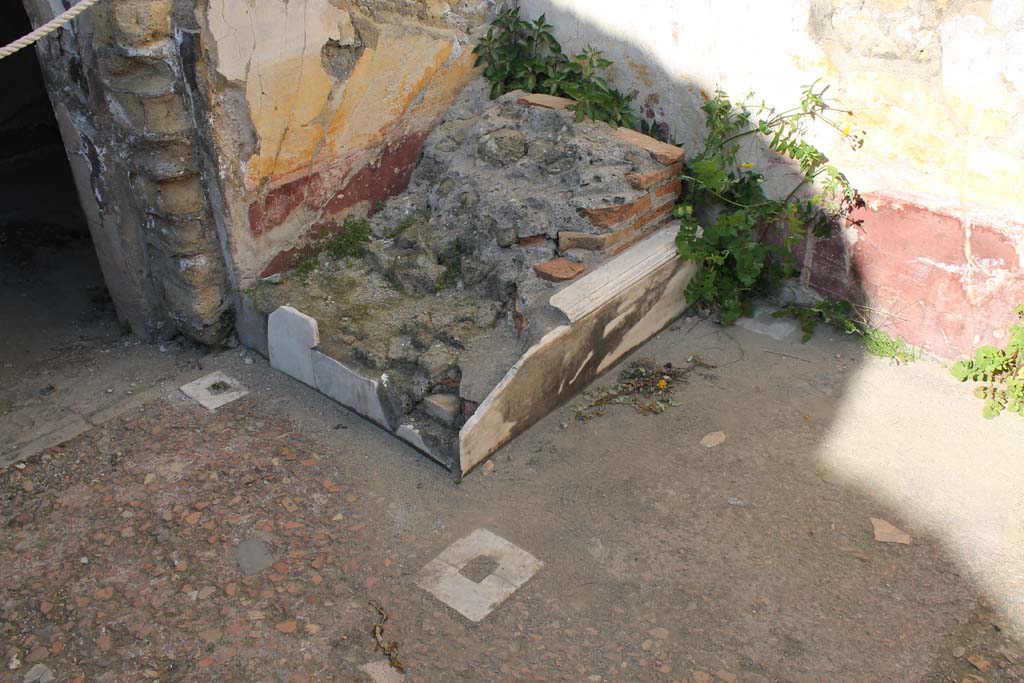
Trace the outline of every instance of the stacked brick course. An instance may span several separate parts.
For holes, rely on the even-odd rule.
[[[685,153],[683,149],[627,128],[609,130],[609,135],[645,151],[665,167],[654,171],[626,173],[625,179],[633,190],[647,191],[637,199],[609,206],[579,209],[579,213],[588,220],[597,232],[563,231],[558,232],[558,250],[563,253],[573,249],[581,249],[613,256],[651,234],[671,216],[682,189],[680,176]],[[563,110],[573,104],[573,100],[542,94],[530,94],[517,99],[521,105]]]

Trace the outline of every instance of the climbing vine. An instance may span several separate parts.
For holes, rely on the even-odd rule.
[[[843,174],[828,162],[824,154],[804,138],[809,124],[819,120],[837,130],[855,150],[863,144],[863,133],[855,133],[839,119],[853,116],[850,112],[834,108],[825,98],[828,89],[815,83],[805,87],[799,107],[779,111],[762,103],[756,106],[733,102],[721,89],[702,106],[708,130],[704,149],[687,163],[683,175],[688,187],[675,211],[681,222],[676,244],[682,256],[703,266],[687,286],[688,301],[718,312],[723,322],[729,324],[742,316],[751,315],[753,299],[769,292],[798,271],[794,249],[810,228],[816,236],[829,236],[832,226],[865,203]],[[799,176],[789,194],[779,199],[768,199],[763,189],[764,178],[751,161],[742,157],[744,139],[759,136],[770,151],[794,161]],[[811,188],[811,198],[801,198],[807,189]]]

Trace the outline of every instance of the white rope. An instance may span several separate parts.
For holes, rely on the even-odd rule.
[[[82,0],[82,1],[25,36],[7,45],[0,49],[0,60],[5,58],[33,44],[48,35],[56,31],[70,22],[79,15],[100,1],[98,0]]]

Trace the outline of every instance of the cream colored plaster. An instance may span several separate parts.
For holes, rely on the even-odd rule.
[[[451,34],[400,23],[379,25],[374,47],[366,46],[346,82],[336,84],[323,68],[320,51],[329,40],[350,43],[354,35],[350,15],[325,0],[267,0],[252,5],[248,0],[212,0],[207,18],[212,38],[217,48],[217,71],[229,80],[244,82],[250,117],[260,142],[258,152],[244,161],[246,189],[256,189],[266,178],[276,185],[315,170],[319,156],[326,164],[381,142],[403,118],[453,58],[459,45]],[[469,77],[464,60],[458,60],[459,72],[451,85],[440,84],[445,97],[430,97],[431,104],[446,104]]]
[[[245,0],[211,0],[208,17],[211,32],[218,49],[217,70],[229,80],[244,80],[250,117],[260,141],[259,152],[245,163],[246,188],[254,188],[262,178],[281,176],[310,161],[325,133],[319,120],[331,96],[333,83],[321,65],[321,49],[330,40],[340,40],[344,24],[352,25],[348,13],[335,7],[327,0],[265,0],[252,4]]]
[[[225,80],[209,78],[211,118],[230,224],[227,229],[241,283],[250,283],[276,254],[296,246],[312,223],[323,219],[322,208],[358,170],[374,163],[383,151],[428,133],[475,72],[467,35],[462,29],[432,25],[406,15],[351,9],[358,17],[326,0],[211,0],[201,17],[204,27],[205,67]],[[317,180],[299,191],[298,204],[253,236],[250,224],[251,206],[260,206],[267,191],[316,174]],[[328,71],[321,54],[328,41],[352,48],[357,58],[344,78]],[[446,3],[434,3],[433,10],[445,13]],[[228,92],[240,88],[244,99]]]
[[[625,91],[636,88],[641,104],[654,94],[659,118],[668,122],[691,152],[699,151],[703,137],[700,101],[719,86],[738,99],[751,90],[770,104],[784,108],[797,103],[801,87],[818,79],[832,85],[829,94],[842,106],[857,113],[852,125],[867,130],[866,146],[855,152],[821,127],[812,129],[811,138],[863,190],[911,193],[936,201],[982,206],[1016,217],[1024,208],[1024,86],[1024,3],[1014,0],[962,4],[923,0],[833,0],[831,16],[809,0],[738,0],[727,3],[669,3],[651,0],[623,3],[612,0],[520,0],[530,18],[545,12],[569,52],[593,43],[615,61],[613,83]],[[769,192],[786,193],[792,181],[764,155],[755,161],[769,179]]]

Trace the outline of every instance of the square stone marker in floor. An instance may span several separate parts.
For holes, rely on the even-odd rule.
[[[183,393],[211,411],[240,398],[250,393],[241,383],[222,372],[217,371],[180,387]]]
[[[238,564],[244,576],[252,576],[271,566],[274,560],[263,542],[257,538],[250,538],[240,543],[234,550],[234,557]]]
[[[455,542],[424,567],[417,581],[418,585],[472,621],[479,622],[524,584],[542,567],[543,563],[530,554],[506,540],[485,529],[477,529],[469,535]],[[476,558],[489,558],[498,564],[493,572],[478,583],[463,575],[460,571]]]
[[[379,660],[359,667],[360,670],[367,674],[374,683],[402,683],[405,677],[391,666],[388,660]]]

